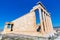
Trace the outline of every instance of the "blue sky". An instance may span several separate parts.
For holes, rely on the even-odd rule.
[[[31,10],[33,6],[35,6],[38,1],[41,1],[42,3],[46,8],[48,12],[50,12],[53,25],[54,26],[60,26],[60,0],[0,0],[0,29],[3,29],[4,28],[4,24],[5,22],[9,22],[16,19],[16,18],[20,17],[25,14]]]

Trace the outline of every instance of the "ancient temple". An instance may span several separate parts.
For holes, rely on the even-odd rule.
[[[54,32],[53,27],[50,15],[42,4],[43,3],[39,3],[31,9],[30,12],[29,12],[25,15],[21,17],[17,18],[17,19],[10,22],[6,22],[5,25],[3,33],[6,34],[12,33],[16,34],[20,34],[34,36],[49,36],[54,35],[55,31]],[[40,21],[39,25],[36,25],[36,16],[35,11],[38,10],[39,14],[38,12]]]

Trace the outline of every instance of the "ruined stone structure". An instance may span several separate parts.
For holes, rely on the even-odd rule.
[[[51,21],[50,14],[49,14],[41,3],[37,3],[39,4],[35,6],[30,10],[30,12],[23,16],[19,18],[17,18],[17,19],[10,22],[6,22],[5,27],[3,33],[6,34],[10,33],[19,34],[27,35],[34,36],[49,36],[54,35],[55,31],[53,29],[52,22]],[[39,14],[40,22],[38,26],[36,25],[36,21],[35,10],[38,10]]]

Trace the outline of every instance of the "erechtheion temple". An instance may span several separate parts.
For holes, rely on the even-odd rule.
[[[50,16],[50,15],[45,8],[41,3],[39,3],[31,9],[30,12],[29,12],[25,15],[19,18],[17,18],[17,19],[10,22],[6,22],[5,25],[3,33],[6,34],[12,33],[16,34],[20,34],[34,36],[49,36],[54,35],[55,31],[53,29],[52,22]],[[36,24],[36,16],[35,12],[37,9],[39,13],[39,17],[40,21],[39,25]]]

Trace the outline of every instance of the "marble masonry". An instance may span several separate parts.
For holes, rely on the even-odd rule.
[[[49,36],[53,36],[55,32],[53,29],[53,27],[51,19],[49,12],[47,12],[47,11],[43,5],[41,4],[43,3],[39,3],[31,9],[30,12],[29,12],[25,15],[21,17],[17,18],[17,19],[10,22],[6,22],[4,28],[3,34],[10,34],[8,33],[20,34],[34,36],[43,36],[44,37]],[[39,25],[36,24],[36,16],[35,12],[37,9],[39,13],[39,17],[40,21]]]

